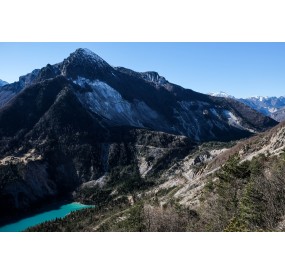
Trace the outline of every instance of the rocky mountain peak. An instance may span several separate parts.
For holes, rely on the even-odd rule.
[[[75,78],[78,76],[85,77],[90,79],[94,79],[106,72],[113,69],[106,61],[93,52],[87,49],[79,48],[74,52],[69,55],[69,57],[62,62],[59,67],[61,71],[61,74],[68,77]]]
[[[154,82],[153,83],[161,85],[166,84],[168,83],[166,79],[158,74],[158,73],[153,71],[149,71],[147,72],[141,73],[143,79],[144,79],[150,82]]]
[[[97,65],[104,66],[108,66],[110,65],[99,56],[90,50],[88,49],[83,48],[79,48],[74,52],[70,54],[69,59],[78,59],[81,61],[96,63]]]
[[[114,67],[114,69],[118,71],[134,77],[139,78],[151,83],[158,85],[162,85],[169,84],[169,83],[164,77],[159,75],[158,73],[154,71],[140,72],[136,72],[132,70],[122,67]]]

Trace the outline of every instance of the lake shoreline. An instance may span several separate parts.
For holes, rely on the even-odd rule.
[[[1,227],[9,223],[13,223],[25,218],[30,218],[28,217],[33,216],[42,212],[47,211],[51,209],[61,205],[64,203],[68,203],[77,202],[73,200],[71,196],[61,196],[54,198],[45,200],[45,201],[39,204],[33,205],[30,209],[24,210],[19,210],[19,212],[15,214],[13,214],[9,217],[1,217],[0,220],[0,227]]]
[[[49,221],[58,218],[62,218],[64,217],[73,211],[77,211],[85,208],[94,207],[94,205],[85,205],[80,202],[69,199],[65,198],[67,199],[63,199],[51,202],[30,212],[26,215],[21,215],[16,218],[14,217],[1,222],[0,227],[0,232],[10,232],[2,229],[8,228],[14,225],[21,224],[28,222],[33,222],[28,226],[31,227],[37,225],[46,221]],[[12,231],[13,232],[23,231],[27,229],[26,227],[25,229]],[[41,219],[40,222],[36,221],[37,217]],[[45,214],[49,215],[50,212],[51,217],[45,215]]]

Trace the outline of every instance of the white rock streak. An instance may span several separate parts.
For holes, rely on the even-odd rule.
[[[78,77],[75,83],[83,87],[87,84],[93,89],[89,92],[78,92],[77,95],[82,104],[90,110],[95,113],[111,121],[116,121],[117,124],[122,125],[129,125],[139,127],[144,127],[152,125],[156,123],[159,119],[159,115],[142,101],[136,100],[130,102],[124,99],[121,94],[107,84],[101,81],[97,80],[92,81],[86,78]]]

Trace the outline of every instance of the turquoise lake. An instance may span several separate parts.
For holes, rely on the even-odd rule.
[[[62,218],[66,216],[68,214],[74,211],[81,210],[81,209],[93,207],[94,206],[79,204],[81,203],[72,202],[74,203],[70,203],[66,204],[60,206],[55,209],[50,210],[40,213],[38,213],[32,216],[24,218],[16,222],[5,225],[1,227],[0,228],[0,232],[19,232],[24,230],[28,228],[29,227],[34,226],[43,222],[53,220],[57,218]]]

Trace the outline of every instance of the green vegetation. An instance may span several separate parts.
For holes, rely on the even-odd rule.
[[[168,195],[169,195],[174,192],[177,191],[178,187],[177,189],[177,186],[173,186],[168,188],[163,188],[159,190],[156,194],[156,196],[161,197]]]
[[[284,177],[285,171],[285,154],[270,157],[262,154],[249,161],[240,162],[240,158],[236,155],[231,156],[229,159],[216,174],[216,179],[208,182],[205,186],[202,198],[202,205],[201,209],[202,217],[206,224],[207,229],[211,231],[269,231],[274,230],[279,220],[285,213],[285,181]]]
[[[1,187],[5,185],[10,184],[14,182],[19,182],[23,181],[24,167],[24,165],[20,164],[15,164],[11,163],[8,165],[2,165],[0,168],[0,187]]]
[[[198,214],[194,211],[180,205],[174,202],[163,205],[158,205],[156,201],[140,200],[131,207],[123,212],[104,223],[98,230],[101,231],[114,231],[141,232],[179,232],[188,231],[193,225],[198,218]]]
[[[285,214],[285,152],[277,156],[271,156],[262,154],[250,160],[241,161],[240,157],[236,154],[231,156],[215,174],[209,176],[199,198],[201,203],[194,209],[182,205],[175,199],[174,195],[180,187],[176,186],[153,192],[151,188],[156,184],[140,177],[136,165],[117,167],[111,171],[110,183],[103,187],[95,187],[82,189],[79,193],[82,199],[92,201],[99,206],[94,209],[87,209],[70,214],[65,218],[43,224],[28,230],[45,231],[95,231],[160,232],[167,231],[171,232],[194,231],[275,231],[279,223],[283,218]]]
[[[120,194],[133,194],[138,191],[142,191],[147,189],[153,186],[155,183],[151,181],[141,178],[138,168],[139,167],[135,164],[131,165],[125,166],[119,166],[113,169],[110,174],[109,184],[108,185],[116,188],[119,195]]]
[[[111,201],[112,198],[110,194],[111,194],[112,190],[110,189],[104,189],[97,186],[93,186],[95,187],[91,187],[83,188],[77,192],[76,196],[76,200],[80,201],[85,204],[95,204],[96,202],[96,206],[99,207],[106,205],[107,203]]]
[[[136,165],[130,165],[126,166],[120,166],[116,167],[111,171],[107,185],[101,186],[83,187],[78,190],[75,197],[76,200],[81,202],[84,204],[93,204],[100,208],[112,204],[116,203],[117,200],[123,197],[128,196],[136,197],[136,192],[141,192],[147,190],[155,184],[154,182],[147,180],[143,179],[140,175],[138,169]]]
[[[98,207],[86,209],[74,212],[62,219],[57,219],[53,221],[49,221],[26,230],[27,231],[38,231],[47,232],[58,231],[56,232],[96,231],[135,232],[176,232],[191,231],[195,230],[195,224],[199,217],[195,211],[180,205],[173,199],[169,201],[169,203],[161,205],[158,201],[150,197],[145,197],[137,200],[136,202],[132,203],[125,197],[121,197],[121,199],[99,208]]]
[[[87,232],[92,231],[97,231],[96,227],[100,225],[104,220],[107,220],[114,215],[121,212],[126,210],[130,205],[128,199],[125,197],[121,197],[121,198],[114,200],[108,204],[100,207],[88,208],[78,211],[72,212],[64,218],[59,218],[53,221],[49,221],[27,229],[26,231],[31,232],[37,231],[40,232],[74,232],[83,231]]]

